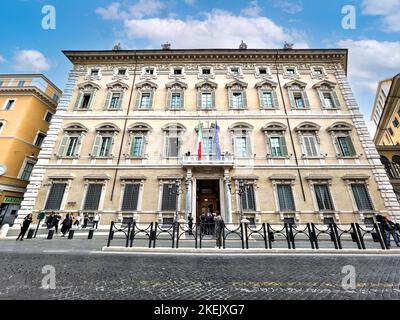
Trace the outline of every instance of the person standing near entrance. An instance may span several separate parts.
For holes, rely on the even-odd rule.
[[[72,225],[72,220],[69,214],[70,213],[68,213],[62,223],[62,226],[61,231],[63,238],[67,232],[71,229]]]
[[[219,249],[222,245],[222,236],[223,224],[223,220],[219,211],[217,211],[216,214],[214,221],[215,221],[215,229],[216,241],[216,245]]]
[[[32,216],[32,212],[25,217],[23,222],[21,226],[21,231],[16,240],[17,242],[20,238],[20,241],[23,241],[24,236],[30,225],[33,219]]]
[[[55,229],[55,233],[58,234],[58,230],[59,222],[60,222],[62,218],[60,214],[58,212],[53,218],[53,225]]]
[[[96,213],[93,220],[93,228],[96,229],[98,228],[98,226],[101,216],[100,218],[100,214]]]

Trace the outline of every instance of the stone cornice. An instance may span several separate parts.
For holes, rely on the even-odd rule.
[[[58,105],[59,104],[49,97],[36,87],[34,86],[16,87],[18,86],[6,86],[4,87],[0,87],[0,95],[4,94],[2,93],[9,94],[13,94],[17,93],[21,94],[32,95],[36,96],[39,99],[49,105],[54,111]]]

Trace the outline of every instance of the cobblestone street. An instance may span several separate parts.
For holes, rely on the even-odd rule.
[[[11,240],[0,242],[1,257],[0,262],[0,299],[149,299],[169,300],[174,299],[284,299],[400,299],[400,260],[398,256],[356,255],[257,255],[235,256],[231,255],[209,256],[204,255],[120,254],[103,253],[95,249],[97,242],[92,242],[90,247],[82,248],[85,242],[65,240],[62,246],[52,242],[53,246],[43,241],[39,249],[40,242],[31,242],[23,245]],[[40,287],[44,276],[41,272],[44,265],[53,265],[56,271],[56,290],[45,290]],[[343,290],[341,285],[344,275],[341,268],[346,265],[355,266],[357,288],[353,290]]]

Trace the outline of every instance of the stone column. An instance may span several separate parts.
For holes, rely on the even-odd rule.
[[[192,171],[191,169],[187,169],[186,183],[186,187],[185,208],[185,214],[186,212],[185,221],[191,215],[193,219],[192,212],[192,187],[193,183],[192,176]]]
[[[229,169],[225,169],[224,173],[225,191],[225,211],[226,209],[225,215],[225,219],[224,219],[226,223],[232,223],[232,217],[231,198],[231,183],[230,178]]]

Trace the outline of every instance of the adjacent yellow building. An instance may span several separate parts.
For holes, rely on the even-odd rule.
[[[372,119],[375,123],[377,127],[374,139],[374,142],[381,157],[381,161],[385,168],[396,195],[399,200],[400,198],[400,73],[392,79],[386,80],[380,82],[378,88],[374,106],[372,113]]]
[[[37,160],[38,155],[49,127],[50,122],[55,111],[61,95],[61,91],[43,75],[31,74],[2,74],[0,78],[0,225],[7,223],[12,225],[16,217],[30,178],[33,167]]]

